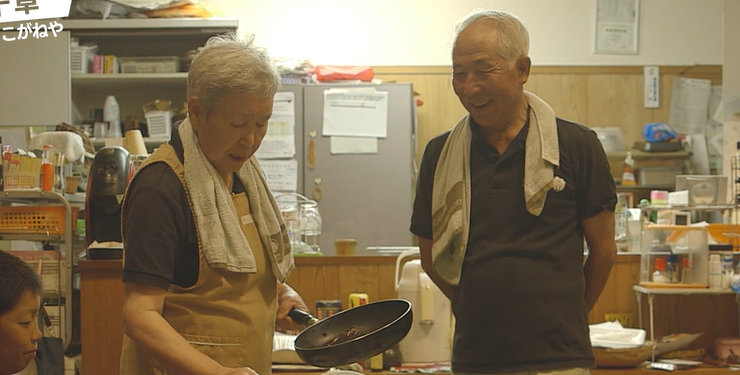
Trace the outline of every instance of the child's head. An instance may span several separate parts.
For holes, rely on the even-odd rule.
[[[41,291],[41,283],[37,274],[23,261],[16,257],[0,250],[0,374],[13,374],[23,370],[36,355],[36,343],[41,337],[37,321],[37,316],[39,309],[39,295]]]

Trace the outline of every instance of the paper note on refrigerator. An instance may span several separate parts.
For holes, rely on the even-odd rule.
[[[387,138],[388,108],[388,92],[362,89],[329,89],[324,92],[324,106],[322,135],[329,136],[364,137]]]
[[[330,150],[332,155],[341,154],[378,154],[378,138],[362,137],[346,137],[332,136],[330,139]]]
[[[293,92],[277,92],[274,98],[273,105],[273,112],[268,124],[267,132],[260,147],[255,154],[261,159],[286,158],[290,158],[294,157],[296,152],[295,143],[295,100]]]
[[[265,176],[268,186],[271,191],[297,192],[297,161],[293,159],[290,160],[260,160],[259,162]]]
[[[700,79],[676,78],[674,82],[669,117],[669,123],[678,134],[690,134],[703,133],[707,121],[709,117],[709,103],[711,92],[711,81]]]

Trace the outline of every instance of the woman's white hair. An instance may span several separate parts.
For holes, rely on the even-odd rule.
[[[453,51],[461,32],[474,22],[481,21],[489,22],[497,34],[499,42],[499,53],[504,60],[513,64],[517,59],[528,56],[529,46],[529,37],[527,29],[516,15],[504,11],[490,10],[474,10],[459,21],[455,28],[454,36]]]
[[[232,92],[259,96],[263,98],[272,98],[280,87],[280,76],[277,68],[265,49],[253,45],[254,35],[244,40],[239,39],[234,33],[211,37],[205,45],[194,57],[188,72],[187,87],[187,97],[197,96],[207,116],[218,101],[225,95]]]

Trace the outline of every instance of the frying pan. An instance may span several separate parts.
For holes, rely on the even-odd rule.
[[[378,301],[342,311],[320,321],[306,312],[294,309],[288,314],[293,320],[308,327],[297,336],[294,346],[297,354],[305,363],[321,367],[333,367],[345,365],[369,358],[391,348],[403,339],[411,328],[413,318],[410,301],[401,299],[391,299]]]

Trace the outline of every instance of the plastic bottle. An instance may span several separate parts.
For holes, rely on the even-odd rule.
[[[42,191],[52,191],[53,185],[54,174],[53,159],[53,147],[50,145],[43,145],[42,166]]]
[[[107,136],[113,138],[122,138],[120,119],[120,109],[115,97],[110,95],[106,98],[103,110],[103,115],[104,121],[107,121],[109,125],[108,128]]]
[[[710,254],[709,259],[708,269],[709,277],[709,288],[714,289],[720,289],[722,285],[722,269],[720,255],[718,254]]]
[[[615,207],[615,243],[616,241],[618,251],[630,251],[630,243],[631,239],[628,226],[628,215],[626,198],[623,193],[617,193],[617,203]]]
[[[693,273],[691,261],[690,256],[685,256],[687,257],[682,258],[681,283],[685,284],[689,284],[693,282]]]
[[[721,262],[722,276],[722,289],[730,288],[732,283],[732,278],[734,275],[734,260],[732,252],[722,252],[720,255]]]
[[[632,156],[631,152],[627,152],[627,155],[624,161],[622,177],[622,185],[628,186],[632,186],[637,185],[634,173],[634,160]]]
[[[673,283],[678,283],[680,274],[679,267],[679,256],[676,254],[669,254],[666,258],[666,277],[668,278],[668,282]]]
[[[670,282],[666,274],[666,258],[655,258],[655,270],[652,276],[652,281],[658,283],[665,283]]]

